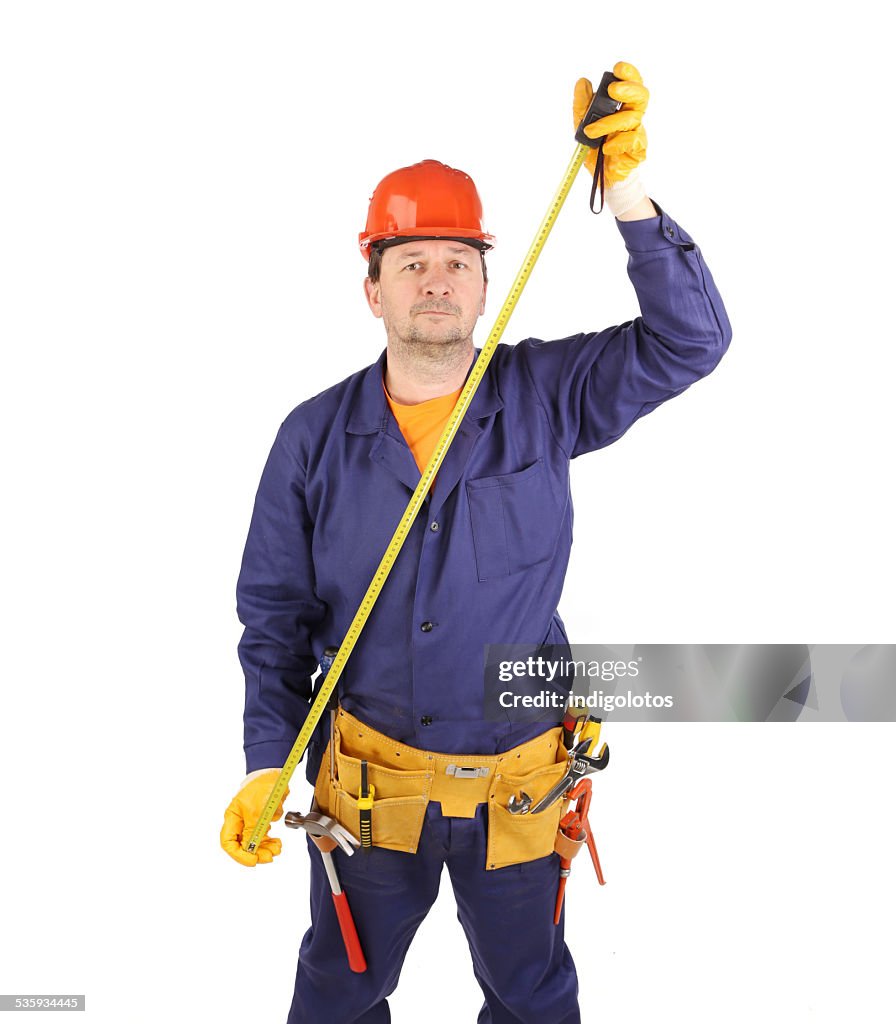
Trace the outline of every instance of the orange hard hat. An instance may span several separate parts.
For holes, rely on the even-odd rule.
[[[371,197],[365,230],[359,234],[360,249],[365,261],[369,259],[371,250],[376,244],[415,238],[453,238],[474,246],[484,251],[493,247],[494,238],[482,229],[482,205],[474,183],[466,173],[431,159],[396,170],[381,180]]]

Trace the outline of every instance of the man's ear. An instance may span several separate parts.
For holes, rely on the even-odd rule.
[[[483,315],[485,310],[486,303],[487,283],[488,282],[484,282],[483,287],[482,296],[479,315]]]
[[[374,316],[378,318],[382,318],[382,311],[380,287],[379,283],[373,283],[368,276],[364,281],[364,286],[365,296],[369,307]]]

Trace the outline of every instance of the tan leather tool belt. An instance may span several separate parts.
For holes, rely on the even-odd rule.
[[[449,755],[407,746],[375,730],[340,708],[336,717],[334,761],[334,777],[330,778],[330,752],[325,751],[314,790],[318,806],[359,837],[360,829],[357,801],[360,785],[360,762],[367,760],[369,781],[376,789],[372,813],[373,845],[415,854],[429,801],[439,802],[443,816],[473,818],[480,803],[488,805],[487,869],[495,869],[544,857],[553,852],[564,800],[537,815],[512,815],[506,807],[511,796],[525,791],[535,803],[563,776],[567,768],[567,752],[561,743],[561,728],[553,728],[530,741],[498,755]]]

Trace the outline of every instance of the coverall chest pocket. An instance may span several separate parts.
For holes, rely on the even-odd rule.
[[[556,543],[558,529],[554,498],[550,493],[543,461],[540,457],[536,462],[518,472],[470,480],[466,482],[478,579],[484,581],[507,576],[543,562],[552,556]]]

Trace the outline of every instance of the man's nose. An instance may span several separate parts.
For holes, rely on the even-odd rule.
[[[425,273],[422,285],[424,292],[428,295],[446,295],[450,292],[451,288],[450,278],[444,268],[437,266],[431,266]]]

